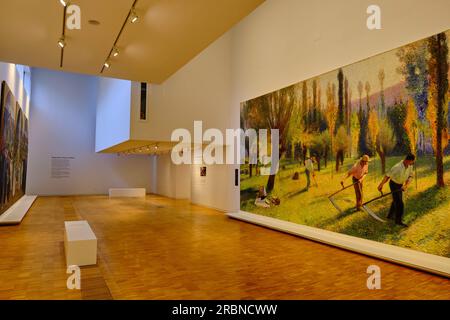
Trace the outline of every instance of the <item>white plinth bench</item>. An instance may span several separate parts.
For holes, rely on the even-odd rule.
[[[110,189],[109,190],[109,197],[132,197],[136,198],[145,197],[146,195],[146,189],[144,188],[112,188]]]
[[[65,233],[64,242],[67,266],[73,265],[80,266],[97,265],[97,239],[87,221],[65,221]]]
[[[27,213],[34,202],[38,196],[31,196],[25,195],[8,209],[7,211],[0,215],[0,225],[17,225],[21,223]]]

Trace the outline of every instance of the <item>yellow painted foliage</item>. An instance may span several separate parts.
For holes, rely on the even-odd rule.
[[[368,125],[368,129],[369,137],[372,149],[373,150],[375,150],[376,146],[377,139],[379,131],[379,125],[377,112],[373,109],[369,112]]]
[[[333,148],[335,152],[347,150],[350,143],[350,138],[347,134],[347,132],[345,126],[340,126],[336,134],[335,141]]]
[[[334,130],[336,126],[336,122],[338,111],[338,107],[337,109],[335,98],[335,88],[332,87],[330,83],[328,83],[327,92],[327,106],[325,112],[325,117],[329,128],[331,132],[334,132]]]
[[[357,113],[353,113],[351,117],[351,148],[352,146],[351,154],[355,156],[358,152],[358,144],[360,132],[360,125]]]
[[[381,152],[385,155],[392,151],[396,144],[396,138],[393,130],[386,119],[384,119],[380,121],[379,126],[380,127],[377,139],[377,147],[379,151],[380,152]]]
[[[411,152],[416,155],[417,144],[419,132],[418,115],[414,101],[410,99],[407,104],[407,110],[404,126],[407,135],[409,139]]]
[[[428,120],[431,128],[432,136],[432,144],[434,152],[436,153],[437,145],[437,138],[436,134],[437,130],[437,107],[438,109],[437,103],[438,95],[437,90],[437,86],[435,77],[430,77],[430,83],[428,97],[428,106],[426,114]],[[445,149],[448,144],[449,137],[448,128],[444,126],[442,134],[442,149]],[[447,93],[444,105],[447,106],[448,104],[448,95]]]

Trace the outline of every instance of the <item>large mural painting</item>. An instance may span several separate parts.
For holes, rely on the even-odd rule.
[[[1,87],[0,116],[0,214],[3,213],[25,194],[28,147],[28,120],[7,84],[3,81]]]
[[[448,44],[450,32],[446,31],[416,42],[242,103],[241,108],[241,125],[243,129],[278,129],[280,139],[278,172],[272,176],[262,175],[262,164],[249,162],[249,157],[241,167],[241,210],[279,219],[450,258],[450,184],[449,109],[449,69]]]

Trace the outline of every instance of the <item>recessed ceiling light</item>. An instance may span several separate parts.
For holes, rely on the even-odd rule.
[[[60,0],[60,2],[65,8],[67,6],[68,2],[67,0]]]
[[[63,48],[67,45],[66,44],[64,37],[61,37],[58,41],[58,45],[62,48]]]

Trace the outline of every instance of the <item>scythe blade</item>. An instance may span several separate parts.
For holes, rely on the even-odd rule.
[[[342,209],[338,206],[333,197],[329,197],[329,199],[333,206],[341,213],[343,213]]]
[[[381,219],[378,215],[374,213],[371,209],[364,205],[363,204],[362,208],[366,213],[376,220],[383,223],[386,223],[386,220]]]

